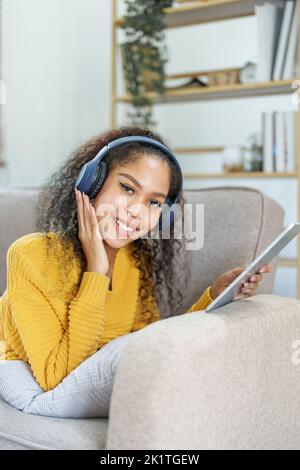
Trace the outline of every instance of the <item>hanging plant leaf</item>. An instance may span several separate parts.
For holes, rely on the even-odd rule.
[[[133,109],[128,115],[133,125],[146,126],[153,126],[157,124],[152,118],[152,100],[147,96],[147,92],[152,91],[164,96],[165,66],[167,59],[167,49],[165,43],[165,29],[163,9],[172,5],[173,0],[125,0],[126,8],[126,12],[122,26],[125,32],[126,40],[121,46],[122,61],[124,74],[126,92],[130,96]]]

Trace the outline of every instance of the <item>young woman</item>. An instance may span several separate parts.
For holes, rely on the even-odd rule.
[[[180,178],[179,171],[162,150],[144,143],[127,143],[113,149],[104,157],[108,170],[103,186],[93,199],[75,189],[75,183],[82,166],[93,158],[104,146],[118,138],[133,135],[150,137],[162,143],[161,137],[146,129],[123,127],[93,138],[76,150],[41,190],[36,208],[36,224],[38,231],[21,237],[10,246],[7,256],[8,265],[7,288],[0,301],[0,337],[5,343],[5,350],[0,362],[0,396],[10,404],[27,413],[61,417],[88,417],[107,416],[115,371],[122,349],[134,332],[161,318],[158,305],[164,291],[168,293],[168,301],[170,310],[181,304],[188,272],[180,253],[184,253],[185,241],[172,236],[168,238],[146,238],[157,225],[165,198],[178,194]],[[218,295],[222,292],[244,268],[237,267],[219,276],[199,297],[187,312],[204,309]],[[254,294],[263,274],[254,275],[240,293],[240,297]],[[182,208],[184,201],[181,193],[179,203]],[[264,270],[271,271],[268,264]]]

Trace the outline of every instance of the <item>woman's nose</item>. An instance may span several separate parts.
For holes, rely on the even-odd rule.
[[[129,208],[128,206],[128,214],[133,217],[142,217],[144,208],[143,209],[143,204],[139,204],[135,203],[136,204],[132,204]]]

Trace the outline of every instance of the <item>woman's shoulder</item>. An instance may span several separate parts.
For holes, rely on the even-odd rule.
[[[22,236],[15,240],[9,247],[7,253],[7,265],[9,269],[13,269],[17,271],[22,270],[26,267],[30,266],[30,269],[41,271],[41,269],[45,269],[47,266],[55,270],[57,269],[57,265],[62,257],[64,250],[61,238],[57,232],[34,232]]]
[[[8,249],[7,258],[8,275],[10,291],[13,290],[16,284],[16,279],[28,279],[43,290],[55,288],[61,282],[60,274],[63,249],[62,240],[60,236],[57,232],[33,232],[20,237],[13,242]],[[70,281],[71,281],[77,272],[70,272]],[[68,285],[69,278],[64,284]],[[18,275],[22,272],[22,276]]]
[[[8,249],[8,255],[33,255],[36,257],[37,253],[45,250],[47,246],[47,239],[52,240],[59,243],[59,237],[57,233],[53,232],[34,232],[22,236],[18,238],[12,242]]]

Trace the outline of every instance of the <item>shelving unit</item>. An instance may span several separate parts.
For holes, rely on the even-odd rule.
[[[255,0],[210,0],[209,2],[200,4],[196,2],[185,5],[174,7],[165,8],[166,19],[165,23],[167,28],[182,27],[191,25],[223,20],[227,19],[238,18],[245,16],[250,16],[255,14]],[[122,19],[115,17],[114,18],[114,24],[119,27],[122,23]]]
[[[168,103],[193,101],[206,99],[237,98],[251,96],[262,96],[287,93],[291,93],[291,87],[294,80],[282,80],[280,81],[264,82],[252,84],[238,84],[223,86],[212,86],[205,88],[199,88],[172,90],[168,90],[163,97],[160,96],[153,92],[147,93],[147,96],[155,103]],[[113,98],[115,102],[130,102],[130,97],[126,96],[114,96]]]
[[[166,28],[183,27],[198,24],[255,15],[255,6],[258,0],[210,0],[209,2],[201,3],[196,1],[188,3],[183,2],[177,6],[164,9]],[[225,86],[213,86],[205,88],[198,88],[175,90],[168,90],[163,97],[151,92],[146,95],[152,99],[153,103],[165,103],[186,102],[198,100],[223,99],[296,93],[292,86],[296,79],[287,80],[260,82],[245,84],[237,84]],[[299,110],[296,114],[296,143],[297,167],[295,172],[284,173],[245,172],[223,173],[207,173],[203,174],[193,173],[184,174],[184,179],[226,179],[231,178],[270,179],[291,178],[297,180],[297,217],[300,222],[300,113]],[[117,108],[119,103],[129,103],[130,99],[127,95],[117,96],[117,81],[116,77],[117,65],[117,30],[122,24],[122,19],[117,16],[117,6],[118,0],[112,0],[112,51],[111,74],[111,128],[117,127]],[[300,237],[297,236],[297,255],[296,259],[279,258],[279,264],[284,267],[297,269],[297,298],[300,299]],[[194,147],[173,149],[175,153],[195,153],[220,151],[223,147]],[[300,67],[300,30],[298,37],[298,53],[297,62]],[[298,23],[300,29],[300,17]]]
[[[185,179],[206,178],[210,178],[208,179],[215,178],[256,178],[254,179],[261,178],[297,178],[297,172],[287,173],[279,173],[281,172],[274,173],[252,172],[229,172],[227,173],[185,173]]]

